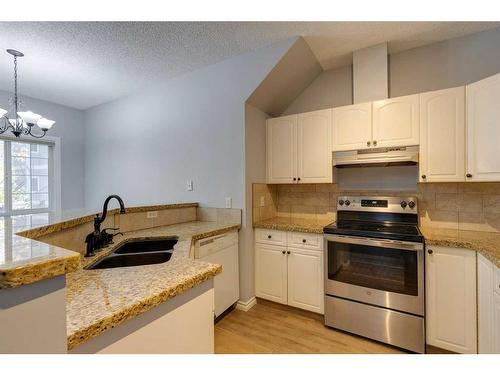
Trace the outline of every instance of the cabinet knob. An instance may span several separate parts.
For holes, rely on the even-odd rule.
[[[296,178],[294,176],[293,181],[296,181]]]
[[[421,175],[422,180],[423,179],[426,179],[426,175],[424,174],[425,175]]]
[[[283,254],[285,254],[287,252],[283,250],[282,253]]]
[[[433,254],[433,250],[432,249],[428,249],[428,254]]]
[[[468,173],[466,175],[467,178],[471,178],[472,176],[472,174]]]
[[[302,242],[305,243],[306,243],[306,239],[302,239]]]
[[[376,146],[377,146],[377,141],[373,141],[373,145]]]
[[[292,253],[289,251],[287,251],[288,256],[290,254]]]
[[[271,239],[273,237],[270,235],[268,235],[268,239]]]
[[[296,180],[300,181],[302,179],[300,177]]]
[[[370,146],[371,144],[371,142],[369,141],[367,141],[367,146]]]

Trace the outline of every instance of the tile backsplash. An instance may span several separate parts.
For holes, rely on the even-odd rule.
[[[424,183],[417,186],[418,191],[413,192],[403,191],[348,191],[339,189],[338,184],[297,184],[275,185],[253,184],[253,222],[277,216],[297,218],[304,218],[335,221],[336,217],[336,202],[339,195],[401,195],[405,196],[412,195],[417,196],[419,211],[419,221],[421,226],[426,227],[494,232],[500,232],[500,183]],[[260,206],[262,196],[264,205]]]

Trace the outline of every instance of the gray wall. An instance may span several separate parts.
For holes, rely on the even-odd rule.
[[[393,97],[465,85],[495,74],[500,72],[500,27],[482,32],[429,45],[395,54],[390,55],[389,66],[389,80],[390,96]]]
[[[44,101],[23,96],[24,108],[31,110],[57,122],[48,134],[54,136],[61,138],[61,205],[63,211],[78,210],[84,208],[84,137],[85,133],[84,126],[84,114],[82,111],[49,102]],[[8,101],[12,94],[8,92],[0,90],[0,107],[6,109]]]
[[[390,55],[389,60],[389,96],[393,97],[459,86],[470,83],[500,72],[500,28],[494,29],[417,48]],[[288,107],[282,114],[285,115],[352,104],[352,70],[350,66],[343,68],[328,70],[320,74]]]
[[[292,38],[269,47],[245,54],[167,81],[128,97],[90,109],[85,114],[86,141],[85,150],[85,203],[87,208],[98,208],[109,193],[121,194],[126,205],[167,202],[196,201],[204,206],[225,207],[225,197],[232,197],[234,208],[244,208],[244,173],[245,165],[244,102],[296,39]],[[194,180],[194,191],[186,191],[187,180]]]
[[[245,106],[245,172],[246,208],[242,219],[245,224],[240,233],[240,243],[243,243],[245,248],[250,249],[254,249],[254,234],[252,224],[252,183],[265,183],[266,177],[266,120],[269,116],[261,110],[247,104]],[[247,251],[245,254],[241,254],[240,263],[245,266],[240,268],[240,300],[247,301],[254,297],[254,251]]]
[[[281,115],[288,115],[329,108],[352,104],[352,66],[342,67],[342,68],[325,71],[318,76],[288,107]]]

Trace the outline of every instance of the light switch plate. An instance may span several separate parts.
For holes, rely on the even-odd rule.
[[[226,197],[225,200],[225,207],[228,208],[232,208],[232,198],[230,197]]]
[[[265,206],[265,198],[266,197],[262,196],[260,198],[260,206],[263,207]]]
[[[158,211],[148,211],[147,214],[147,218],[149,219],[153,218],[157,218],[158,216]]]
[[[194,181],[191,180],[187,181],[187,191],[193,191],[193,182]]]

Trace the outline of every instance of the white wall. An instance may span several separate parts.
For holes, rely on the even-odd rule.
[[[226,197],[232,197],[234,208],[244,208],[244,173],[245,165],[244,102],[296,39],[292,38],[266,48],[242,55],[167,81],[128,97],[90,109],[85,114],[86,135],[85,162],[85,201],[87,208],[98,208],[106,196],[112,193],[120,194],[127,205],[168,202],[197,201],[203,206],[224,207]],[[185,191],[187,180],[194,180],[194,192]]]
[[[84,208],[84,136],[85,132],[84,127],[84,113],[79,110],[49,102],[22,96],[25,108],[42,115],[57,122],[47,135],[61,137],[61,202],[62,210],[76,210]],[[12,93],[0,90],[0,107],[8,110],[8,99],[12,97]]]

